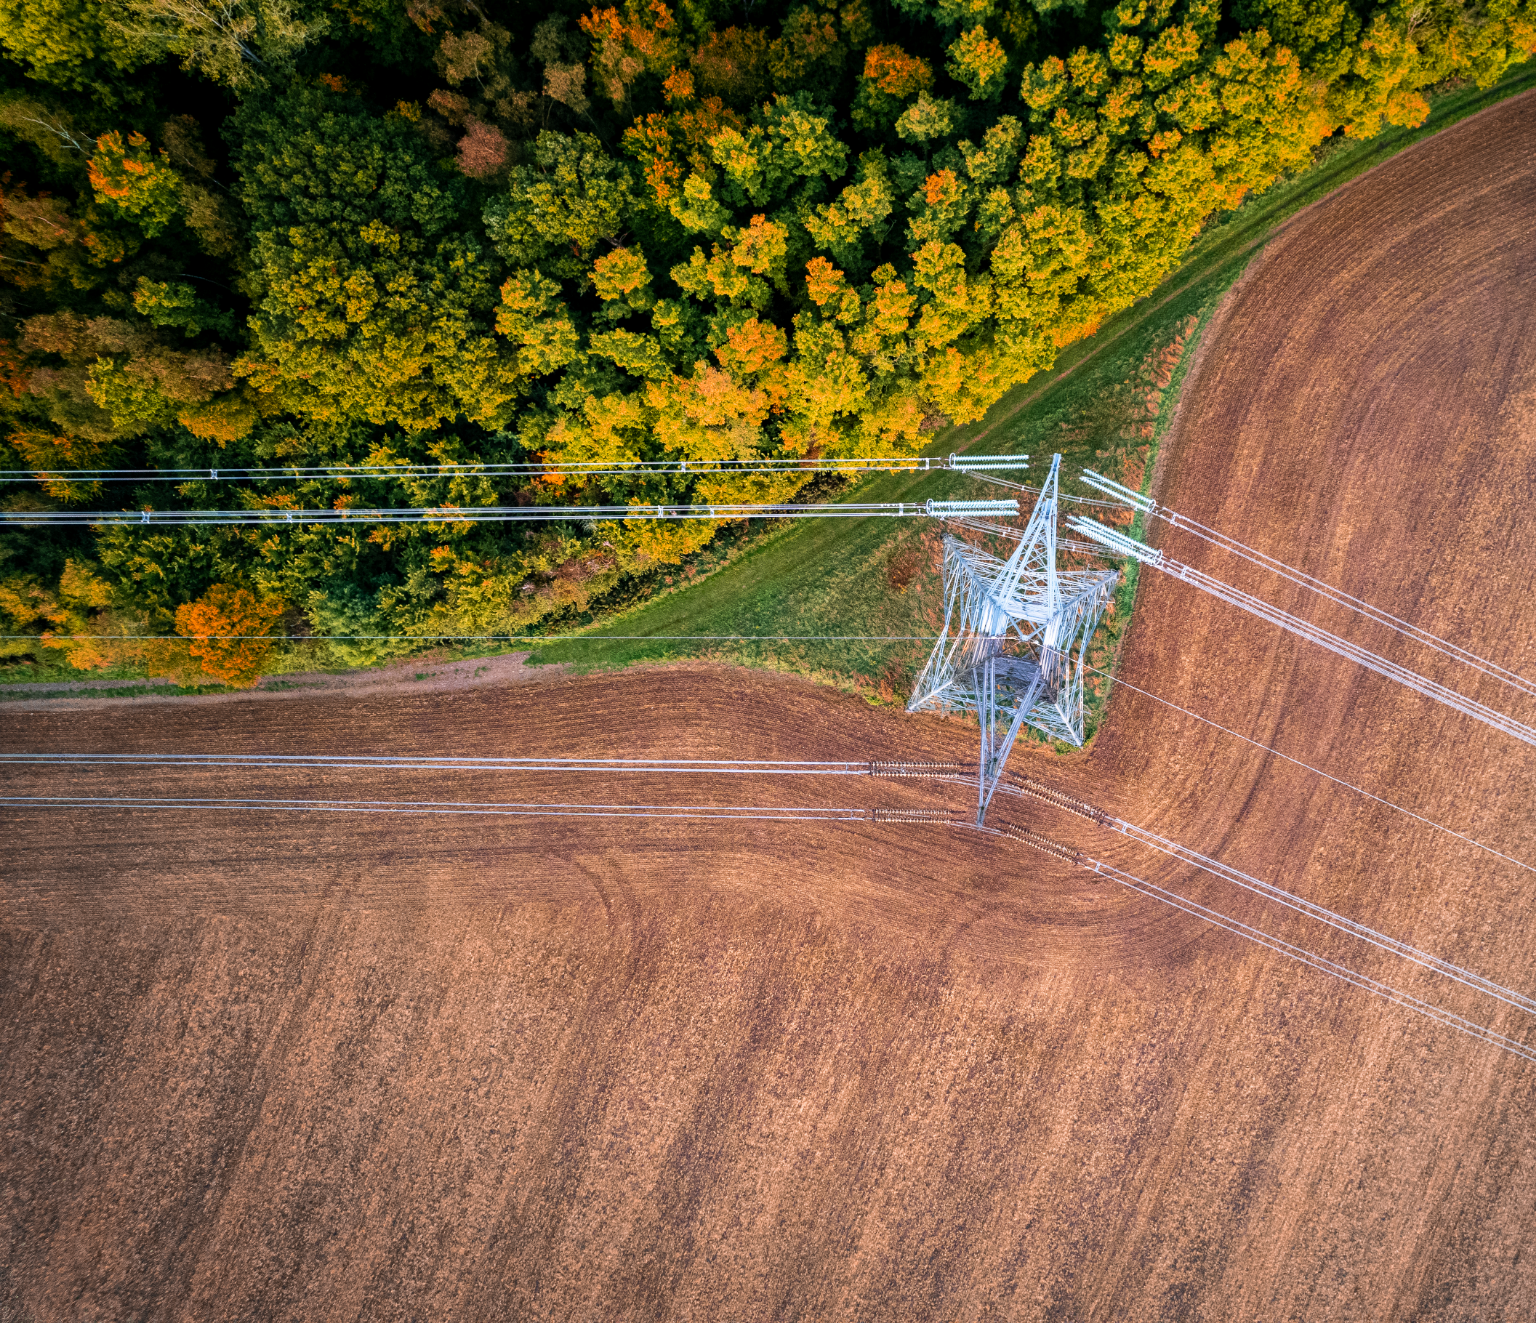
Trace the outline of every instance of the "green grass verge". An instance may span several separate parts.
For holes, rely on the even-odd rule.
[[[148,677],[144,666],[137,664],[122,665],[87,671],[78,670],[65,662],[54,663],[48,662],[19,661],[0,664],[0,686],[11,684],[67,683],[108,679],[139,679]]]
[[[584,671],[696,657],[793,672],[861,691],[873,702],[902,702],[938,628],[942,600],[937,571],[938,530],[926,520],[802,520],[760,540],[735,562],[698,585],[604,623],[586,637],[539,647],[530,661],[568,663]],[[1235,259],[1169,301],[1081,372],[1060,378],[989,431],[986,449],[995,453],[1040,453],[1034,474],[1042,473],[1052,449],[1063,453],[1063,491],[1090,494],[1079,478],[1084,467],[1105,467],[1093,445],[1055,439],[1086,403],[1134,375],[1144,359],[1193,316],[1202,327],[1244,264]],[[841,499],[887,502],[1006,494],[961,474],[891,474],[865,481]],[[1129,575],[1094,646],[1095,664],[1109,670],[1131,614],[1135,577]],[[1198,337],[1197,329],[1165,393],[1145,473],[1149,482],[1156,450]],[[785,635],[798,637],[748,640],[660,638],[681,635]],[[1095,723],[1108,691],[1093,698],[1090,722]],[[651,637],[600,640],[602,633]]]
[[[0,703],[68,699],[131,698],[196,696],[239,692],[222,685],[196,686],[178,686],[169,682],[137,685],[112,685],[88,688],[65,688],[22,689],[13,682],[11,688],[0,687]]]

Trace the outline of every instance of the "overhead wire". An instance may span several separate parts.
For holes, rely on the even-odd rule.
[[[1084,669],[1168,707],[1361,796],[1527,871],[1536,872],[1536,866],[1503,852],[1479,840],[1274,748],[1136,685],[1120,675],[1086,664]],[[571,642],[594,641],[808,641],[931,642],[938,636],[763,635],[582,635],[552,638],[545,636],[478,636],[461,635],[436,637],[479,640],[539,642],[550,646]],[[417,636],[381,635],[339,635],[335,636],[279,636],[275,637],[392,640],[410,639]],[[177,636],[135,636],[57,635],[61,638],[100,639],[119,637],[154,639]],[[239,640],[274,636],[210,635],[198,638]],[[0,638],[30,638],[35,636],[0,635]]]
[[[1016,781],[1003,783],[999,788],[1016,797],[1036,799],[1086,819],[1198,869],[1464,985],[1536,1016],[1536,999],[1338,913],[1326,907],[1202,853],[1158,833],[1107,812],[1068,793],[1026,777]],[[1045,848],[1031,835],[1026,843]]]
[[[1100,860],[1083,855],[1078,866],[1107,877],[1131,889],[1312,968],[1413,1011],[1443,1025],[1528,1061],[1536,1062],[1536,1048],[1529,1045],[1297,945],[1217,911]]]
[[[998,486],[1030,493],[1037,496],[1042,495],[1042,489],[1036,486],[994,477],[980,472],[974,472],[969,475],[983,482]],[[1109,509],[1123,509],[1124,502],[1116,500],[1106,500],[1063,493],[1058,493],[1058,499],[1073,502],[1077,504]]]
[[[294,755],[203,753],[92,753],[0,752],[0,766],[34,766],[199,768],[363,770],[485,772],[527,772],[532,771],[679,774],[834,776],[870,776],[875,765],[868,760],[838,761],[668,759],[408,757],[385,755]]]
[[[568,816],[742,817],[766,814],[777,820],[796,814],[793,820],[864,819],[866,811],[820,808],[779,810],[746,806],[594,805],[409,801],[314,801],[114,796],[110,797],[0,797],[0,805],[53,807],[112,806],[169,808],[200,807],[294,811],[343,811]],[[423,760],[419,759],[277,756],[259,761],[249,756],[211,755],[174,755],[147,762],[139,755],[78,755],[68,756],[0,755],[0,762],[67,762],[74,764],[243,767],[416,767],[437,770],[483,770],[486,765],[523,770],[637,770],[759,772],[773,770],[795,774],[867,775],[867,769],[852,770],[849,764],[796,764],[792,769],[779,762],[742,766],[714,760]],[[1536,1062],[1536,1050],[1439,1007],[1119,869],[1100,860],[1083,857],[1082,866],[1247,939],[1521,1057]],[[1126,821],[1115,818],[1115,829],[1138,841],[1388,951],[1529,1012],[1536,1013],[1536,1001],[1302,898]],[[1536,686],[1517,675],[1327,585],[1209,529],[1195,533],[1238,555],[1371,618],[1527,692],[1536,694]],[[1382,804],[1532,872],[1530,865],[1309,765],[1115,677],[1111,680]],[[745,641],[752,636],[578,636],[574,638],[618,638]],[[792,638],[830,640],[855,636],[775,636],[755,636],[784,642]],[[1307,625],[1274,608],[1257,613],[1281,623],[1277,616],[1299,625]],[[906,641],[933,636],[861,636],[867,641]],[[1312,626],[1312,641],[1336,638]],[[1210,582],[1242,599],[1249,597],[1214,580]],[[1446,693],[1477,709],[1482,707],[1447,689]],[[1181,521],[1190,532],[1205,528],[1190,521]],[[540,635],[539,642],[567,642],[575,639],[548,640]],[[996,479],[1004,486],[1034,489]],[[1088,504],[1105,505],[1110,503],[1077,498]],[[499,636],[509,641],[523,641],[515,636]],[[1093,667],[1086,667],[1100,675],[1109,674]],[[996,526],[985,531],[1008,532]]]
[[[1201,527],[1179,515],[1177,528],[1191,533],[1320,596],[1336,605],[1342,606],[1528,696],[1536,697],[1536,683],[1519,674],[1380,609],[1339,589],[1221,535],[1196,530]]]
[[[0,764],[67,766],[143,766],[185,768],[368,770],[615,772],[671,774],[870,776],[890,764],[861,761],[537,758],[404,758],[396,756],[176,754],[51,754],[0,752]],[[1104,815],[1105,824],[1131,838],[1441,974],[1536,1013],[1535,1000],[1357,922],[1128,821]],[[1531,872],[1530,866],[1459,833],[1282,754],[1277,755]],[[1137,688],[1137,692],[1232,734],[1239,734]],[[1278,752],[1240,735],[1241,739],[1268,752]],[[954,773],[938,779],[961,781],[964,777]],[[1004,785],[1013,794],[1023,793],[1017,787]]]
[[[880,821],[876,810],[818,805],[810,806],[595,804],[564,802],[292,799],[227,796],[0,796],[0,807],[19,808],[129,809],[373,813],[493,817],[574,817],[778,821]],[[1476,1038],[1535,1061],[1536,1052],[1513,1039],[1333,961],[1094,858],[1071,852],[1077,863],[1151,897]],[[1227,879],[1245,878],[1258,892],[1399,955],[1524,1010],[1536,1012],[1536,1001],[1309,903],[1169,841],[1138,829],[1132,836]],[[981,828],[987,834],[1006,835],[993,829]],[[692,766],[708,760],[686,760]]]
[[[657,503],[590,506],[456,506],[389,508],[372,507],[203,509],[185,510],[0,510],[0,526],[27,527],[84,526],[161,527],[259,526],[280,527],[331,524],[417,524],[672,521],[729,521],[753,519],[942,517],[949,513],[1018,515],[1017,500],[928,502],[728,504],[714,503],[695,505]]]
[[[1354,793],[1526,871],[1536,872],[1536,866],[1497,849],[1464,832],[1459,831],[1363,788],[1138,686],[1119,675],[1084,663],[1085,669],[1162,705],[1168,707]],[[542,636],[528,636],[524,641],[535,641],[551,644],[592,640],[661,641],[865,641],[888,642],[913,641],[931,642],[936,636],[753,635],[625,636],[583,635],[552,639]],[[412,636],[380,636],[312,636],[363,639],[399,639]],[[206,637],[224,639],[243,639],[269,636],[211,635]],[[506,641],[517,636],[441,636],[463,638],[493,638]],[[57,637],[88,638],[123,637],[117,636],[74,635]],[[163,638],[159,635],[130,637]],[[0,635],[4,638],[32,636]]]
[[[1494,848],[1465,833],[1456,830],[1296,758],[1171,701],[1154,694],[1118,676],[1085,663],[1085,669],[1110,680],[1113,685],[1122,686],[1153,701],[1180,712],[1213,728],[1399,813],[1527,871],[1536,873],[1536,866]]]
[[[653,818],[683,820],[814,821],[870,821],[874,811],[863,808],[820,806],[597,804],[517,802],[272,799],[235,797],[90,796],[0,796],[0,807],[250,811],[255,812],[307,812],[510,817]],[[1425,1016],[1433,1021],[1535,1062],[1536,1050],[1475,1022],[1201,904],[1095,858],[1077,854],[1078,865],[1212,924]],[[1005,832],[982,828],[989,835],[1006,836]]]
[[[1441,1025],[1529,1061],[1536,1062],[1536,1048],[1349,967],[1103,861],[1030,832],[956,822],[955,827],[1016,841],[1117,883],[1288,958],[1424,1016]]]
[[[1140,495],[1089,470],[1084,479],[1099,490],[1122,492],[1121,506],[1130,506],[1262,568],[1329,601],[1361,615],[1527,695],[1536,697],[1535,682],[1345,591],[1154,500]]]
[[[46,797],[0,796],[0,808],[70,808],[362,813],[496,817],[556,817],[762,821],[871,821],[873,810],[824,806],[610,805],[561,803],[438,801],[318,800],[106,796],[98,797]],[[1072,852],[1081,867],[1305,965],[1424,1016],[1434,1022],[1529,1061],[1536,1061],[1536,1048],[1276,936],[1093,857]],[[971,828],[992,836],[1008,836],[994,828]]]
[[[1365,668],[1527,744],[1536,745],[1536,730],[1516,719],[1271,604],[1083,516],[1071,516],[1068,527],[1163,572]]]
[[[722,820],[803,821],[868,821],[869,809],[822,806],[775,807],[771,806],[615,805],[556,803],[270,799],[229,797],[83,796],[0,796],[0,807],[20,808],[181,809],[353,813],[398,813],[421,815],[523,817],[684,818]]]
[[[1346,917],[1295,894],[1122,819],[1114,818],[1111,828],[1132,839],[1308,917],[1457,982],[1532,1014],[1536,1014],[1536,1000],[1517,991]]]
[[[486,463],[294,465],[277,467],[255,466],[216,466],[146,469],[0,470],[0,483],[56,480],[102,482],[106,481],[169,482],[260,480],[386,479],[497,476],[517,477],[696,476],[778,473],[817,473],[852,474],[953,472],[968,473],[981,469],[1029,469],[1029,455],[951,455],[947,457],[887,457],[835,459],[787,459],[638,461],[621,465],[603,461]]]

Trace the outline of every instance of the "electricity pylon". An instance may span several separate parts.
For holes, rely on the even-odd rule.
[[[977,825],[981,824],[1023,723],[1065,742],[1080,746],[1084,737],[1083,671],[1087,646],[1119,578],[1118,571],[1059,570],[1055,561],[1060,454],[1056,457],[1017,548],[1005,562],[949,534],[944,539],[945,616],[942,632],[918,680],[907,709],[975,712],[980,724]]]

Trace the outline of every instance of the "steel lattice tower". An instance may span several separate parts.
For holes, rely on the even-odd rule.
[[[976,713],[980,724],[977,825],[981,825],[1021,726],[1026,723],[1057,740],[1081,746],[1084,736],[1083,670],[1087,646],[1119,578],[1118,571],[1059,570],[1055,559],[1060,455],[1056,456],[1017,548],[1005,562],[949,534],[944,539],[945,618],[940,637],[917,681],[907,711],[944,710]]]

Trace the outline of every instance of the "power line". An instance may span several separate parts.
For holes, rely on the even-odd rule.
[[[823,806],[746,806],[434,801],[319,800],[102,796],[98,797],[50,797],[0,796],[0,806],[20,808],[203,810],[283,812],[393,813],[459,816],[647,818],[770,821],[881,821],[880,810]],[[1115,867],[1028,833],[971,828],[991,835],[1014,836],[1098,874],[1332,976],[1522,1058],[1536,1062],[1536,1051],[1513,1039],[1214,910]],[[917,820],[962,827],[969,824],[936,816]]]
[[[1240,887],[1460,983],[1536,1015],[1536,1000],[1356,921],[1138,825],[1108,813],[1068,793],[1026,778],[1022,782],[1002,787],[1015,796],[1031,797],[1082,817]]]
[[[1042,488],[1005,479],[996,478],[979,472],[972,474],[981,481],[994,485],[1030,493],[1037,496],[1043,494]],[[1123,503],[1119,500],[1108,501],[1062,493],[1058,499],[1080,504],[1108,509],[1121,509]]]
[[[1368,669],[1530,745],[1536,745],[1536,730],[1513,718],[1285,611],[1086,517],[1073,515],[1068,521],[1069,527],[1124,555],[1128,555],[1167,574]]]
[[[1422,1015],[1440,1024],[1502,1049],[1525,1060],[1536,1062],[1536,1049],[1334,961],[1232,918],[1099,860],[1084,857],[1081,866],[1223,929]]]
[[[616,805],[553,803],[494,803],[439,801],[398,801],[102,796],[0,796],[0,807],[29,808],[204,810],[358,813],[395,813],[426,815],[520,817],[692,818],[696,819],[786,821],[869,821],[872,810],[821,806],[774,807],[770,806]]]
[[[1120,676],[1086,664],[1085,669],[1298,767],[1527,871],[1536,872],[1536,867],[1436,821],[1342,779],[1140,687]],[[756,635],[695,635],[683,636],[637,635],[516,636],[506,635],[445,635],[432,638],[490,641],[518,641],[550,644],[591,641],[863,641],[875,642],[932,641],[938,636]],[[248,635],[206,635],[197,638],[228,640],[269,638],[297,641],[307,638],[349,640],[412,640],[419,636],[383,635],[252,636]],[[119,638],[150,640],[181,637],[156,635],[54,635],[55,638],[103,640]],[[37,638],[30,635],[0,635],[0,638]]]
[[[163,769],[320,770],[491,772],[624,773],[658,775],[848,776],[880,779],[962,781],[963,764],[957,762],[887,759],[833,762],[748,760],[555,758],[415,758],[356,755],[121,754],[0,752],[0,765],[58,767],[151,767]]]
[[[1022,540],[1024,533],[1021,529],[966,516],[951,517],[945,522],[989,534],[1006,537],[1016,542]],[[1101,545],[1057,537],[1054,543],[1058,549],[1090,554],[1103,558],[1115,558],[1114,554]],[[1060,493],[1059,499],[1075,499]],[[1108,506],[1108,501],[1095,503]]]
[[[334,478],[400,479],[475,476],[537,477],[672,476],[802,473],[871,474],[886,472],[925,472],[1029,469],[1029,455],[950,455],[946,457],[891,457],[807,460],[796,458],[737,461],[639,461],[621,466],[605,462],[470,463],[248,467],[234,466],[156,469],[0,470],[0,483],[30,481],[93,481],[173,482],[253,480],[308,480]]]
[[[875,768],[914,766],[898,762],[673,759],[405,757],[397,756],[143,753],[139,754],[0,752],[0,766],[34,766],[200,768],[366,770],[488,772],[519,772],[542,771],[571,772],[827,776],[872,776]],[[946,770],[958,771],[960,764],[944,764]]]
[[[1346,592],[1174,510],[1088,469],[1083,478],[1091,487],[1118,497],[1119,501],[1265,569],[1338,605],[1347,608],[1530,696],[1536,697],[1536,683]]]
[[[72,796],[0,796],[0,807],[25,808],[208,810],[271,812],[398,813],[420,815],[520,817],[649,818],[749,821],[866,822],[889,825],[949,825],[958,820],[959,810],[898,807],[773,806],[617,805],[461,801],[389,801],[196,797]]]
[[[1492,847],[1483,842],[1309,764],[1140,687],[1117,675],[1085,664],[1085,669],[1239,740],[1467,844],[1527,871],[1536,872],[1536,867]],[[562,637],[534,636],[434,636],[444,638],[539,642],[550,644],[589,641],[868,641],[876,642],[933,641],[936,636],[751,635],[633,636],[582,635]],[[252,639],[265,637],[288,638],[399,640],[417,636],[381,635],[341,636],[275,636],[213,635],[200,637],[225,640]],[[109,639],[113,638],[156,639],[179,636],[132,636],[58,635],[58,638]],[[27,635],[0,635],[0,638],[35,638]]]
[[[1086,666],[1087,670],[1111,680],[1114,685],[1122,686],[1248,744],[1362,796],[1475,847],[1527,871],[1536,872],[1536,867],[1495,849],[1464,833],[1455,830],[1295,758],[1169,700],[1160,697],[1122,678],[1091,666]]]
[[[1085,669],[1287,762],[1526,871],[1536,872],[1536,867],[1496,849],[1483,842],[1309,764],[1140,687],[1118,675],[1086,664]],[[804,641],[933,642],[936,636],[761,635],[579,635],[567,636],[441,635],[420,639],[424,642],[440,639],[544,643],[550,645],[590,641]],[[208,635],[197,638],[232,640],[269,638],[292,641],[316,639],[400,641],[421,637],[400,635],[329,635],[295,636]],[[144,640],[157,640],[181,636],[143,635],[53,635],[57,638],[104,640],[122,638]],[[30,635],[0,635],[8,639],[36,639]]]
[[[641,505],[295,509],[59,511],[0,511],[0,525],[28,527],[82,526],[175,527],[200,526],[250,526],[277,527],[329,524],[517,523],[632,521],[730,521],[757,518],[942,518],[956,514],[1018,516],[1017,500],[979,501],[931,501],[888,503]]]
[[[550,758],[405,758],[396,756],[173,754],[68,754],[0,753],[0,764],[60,766],[141,766],[183,768],[370,770],[617,772],[661,774],[821,775],[910,777],[916,775],[961,782],[961,764],[860,761]],[[1350,919],[1128,821],[1082,805],[1068,804],[1069,811],[1081,812],[1135,840],[1423,966],[1536,1013],[1536,1001]],[[1015,795],[1036,793],[1014,785],[1001,787]],[[1449,833],[1487,850],[1461,833]],[[1060,795],[1036,795],[1054,802]]]
[[[1536,1049],[1516,1040],[1307,949],[1287,941],[1107,863],[1030,832],[1008,829],[969,827],[994,835],[1010,838],[1120,884],[1217,927],[1424,1016],[1439,1024],[1536,1063]]]
[[[1117,817],[1111,828],[1141,843],[1368,943],[1532,1014],[1536,1014],[1536,1000],[1355,921],[1299,896]]]

